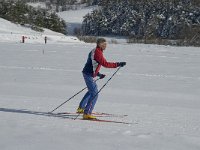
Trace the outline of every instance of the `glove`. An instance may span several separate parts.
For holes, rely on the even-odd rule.
[[[118,62],[117,65],[119,67],[124,67],[126,64],[126,62]]]
[[[106,75],[99,73],[96,75],[101,79],[103,79]]]

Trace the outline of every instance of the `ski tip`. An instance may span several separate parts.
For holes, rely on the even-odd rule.
[[[123,124],[130,125],[134,123],[132,123],[120,121],[108,120],[96,119],[98,118],[94,119],[80,119],[83,120],[91,121],[98,122],[110,123]]]

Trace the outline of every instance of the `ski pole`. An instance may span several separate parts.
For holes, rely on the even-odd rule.
[[[67,100],[58,106],[50,112],[48,113],[52,113],[66,103],[72,99],[77,95],[79,94],[86,89],[88,88],[86,87],[84,88],[71,97]],[[95,80],[95,82],[99,80],[101,78],[99,78]]]
[[[115,75],[119,70],[121,67],[119,67],[107,81],[101,88],[92,98],[93,100],[101,91],[108,83]],[[78,118],[81,113],[77,113],[79,114],[73,119],[76,120]]]

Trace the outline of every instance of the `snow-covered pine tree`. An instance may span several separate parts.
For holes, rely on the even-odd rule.
[[[121,35],[130,36],[134,38],[146,39],[150,38],[154,38],[175,39],[183,38],[193,31],[193,26],[197,26],[200,27],[200,7],[194,5],[195,0],[140,0],[142,1],[134,0],[111,0],[109,1],[103,0],[100,1],[101,7],[89,14],[84,17],[83,26],[83,33],[87,35]]]

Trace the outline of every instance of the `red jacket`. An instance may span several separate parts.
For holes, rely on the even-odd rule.
[[[84,68],[83,69],[83,73],[91,75],[94,77],[96,77],[99,72],[99,71],[101,67],[102,66],[108,68],[116,68],[118,67],[117,63],[111,62],[106,62],[108,61],[104,58],[103,51],[101,48],[97,47],[95,48],[97,49],[94,49],[89,53],[87,61]]]

